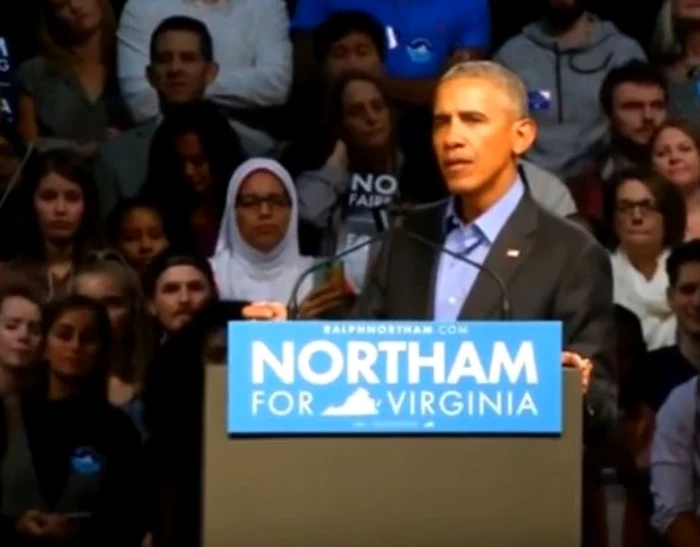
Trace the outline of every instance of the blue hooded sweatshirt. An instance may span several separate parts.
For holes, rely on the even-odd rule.
[[[588,166],[603,155],[607,139],[607,125],[599,100],[600,87],[609,71],[634,59],[645,60],[645,55],[639,44],[619,31],[614,24],[591,17],[592,29],[584,43],[573,47],[562,44],[555,36],[548,34],[542,22],[527,24],[520,34],[507,41],[495,55],[495,60],[511,69],[521,77],[527,88],[531,116],[537,121],[539,129],[538,138],[527,158],[562,177],[578,175]]]

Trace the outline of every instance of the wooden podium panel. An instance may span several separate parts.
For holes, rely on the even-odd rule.
[[[564,371],[564,435],[554,438],[465,437],[457,438],[334,438],[228,439],[226,431],[226,368],[207,367],[204,443],[202,547],[533,547],[580,547],[582,454],[582,410],[579,374],[575,371]]]

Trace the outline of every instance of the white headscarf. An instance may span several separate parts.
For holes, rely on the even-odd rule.
[[[298,232],[298,209],[296,189],[289,173],[276,161],[262,158],[253,158],[241,164],[233,174],[228,186],[226,202],[214,256],[210,260],[221,299],[231,300],[260,301],[272,300],[286,303],[290,297],[293,286],[301,273],[313,263],[313,259],[301,256],[299,251]],[[242,184],[252,173],[263,170],[275,175],[283,184],[291,202],[290,220],[286,233],[277,247],[267,254],[253,248],[241,236],[235,215],[235,203]],[[311,275],[299,290],[299,300],[309,291],[312,285]]]

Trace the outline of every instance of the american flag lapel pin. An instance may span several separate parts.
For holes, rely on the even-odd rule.
[[[520,251],[517,249],[508,249],[506,253],[506,256],[510,258],[516,258],[520,256]]]

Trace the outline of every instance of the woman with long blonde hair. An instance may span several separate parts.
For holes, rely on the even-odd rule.
[[[85,0],[81,2],[50,0],[40,0],[38,18],[39,55],[23,63],[18,70],[19,93],[18,128],[23,137],[30,142],[38,139],[74,143],[84,154],[91,154],[100,142],[126,128],[128,121],[119,93],[115,75],[116,22],[109,0]]]
[[[131,269],[123,258],[115,251],[108,249],[91,253],[88,260],[76,274],[73,280],[73,292],[100,302],[105,306],[110,320],[113,342],[108,368],[107,383],[107,399],[114,405],[122,408],[130,414],[138,428],[144,433],[140,419],[140,397],[146,373],[146,368],[153,355],[154,347],[154,337],[147,314],[145,301],[137,274]]]

